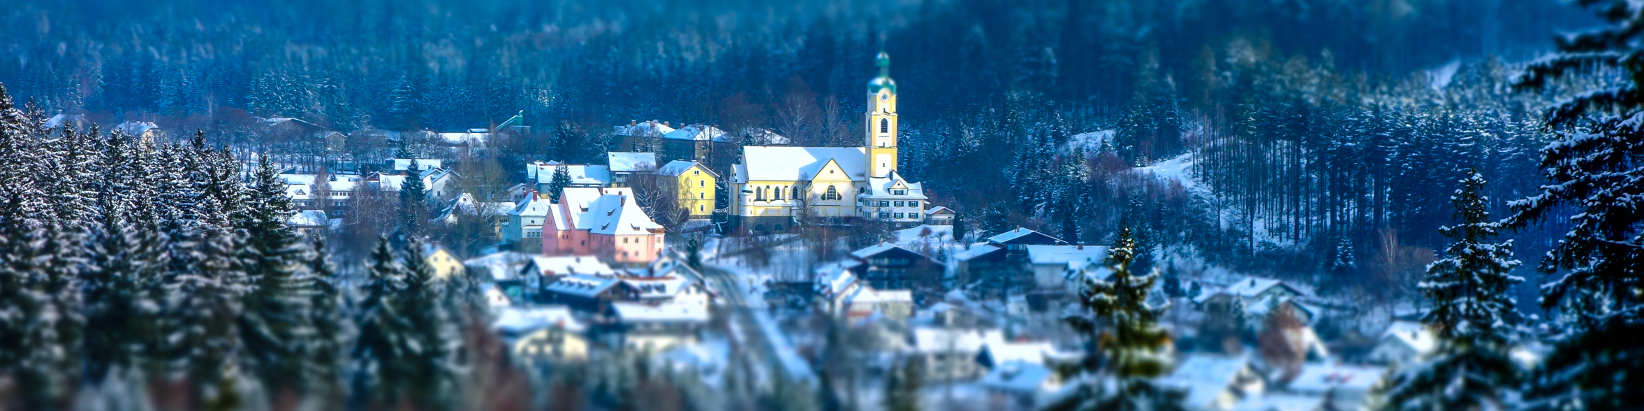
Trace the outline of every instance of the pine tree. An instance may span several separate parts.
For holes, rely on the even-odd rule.
[[[137,229],[128,223],[113,193],[106,192],[99,195],[98,207],[103,210],[102,222],[95,232],[92,255],[84,287],[85,314],[87,318],[85,342],[88,381],[101,381],[110,370],[135,368],[142,365],[141,358],[146,354],[144,347],[152,338],[147,336],[142,328],[146,322],[132,318],[156,314],[159,308],[146,299],[142,275],[151,272],[146,259],[137,255],[145,245],[139,243]]]
[[[446,285],[445,279],[438,278],[428,261],[426,244],[414,236],[407,244],[403,264],[405,274],[404,289],[397,297],[413,333],[409,360],[419,371],[410,377],[408,388],[413,389],[419,404],[444,404],[452,390],[452,374],[457,371],[453,365],[454,355],[458,348],[458,339],[443,292]]]
[[[916,411],[921,409],[920,404],[921,390],[923,386],[923,363],[916,357],[910,357],[904,359],[892,368],[885,378],[884,401],[884,409],[891,411]]]
[[[412,326],[405,311],[412,308],[403,306],[398,296],[405,287],[405,271],[392,251],[387,237],[379,237],[377,246],[371,254],[367,280],[362,289],[362,298],[354,311],[358,334],[350,355],[352,361],[350,383],[355,408],[390,408],[407,395],[416,392],[404,382],[420,371],[412,362],[414,340]]]
[[[1510,287],[1523,280],[1508,273],[1519,264],[1511,255],[1512,242],[1484,243],[1497,235],[1500,223],[1490,220],[1482,175],[1472,171],[1451,198],[1456,211],[1457,224],[1440,228],[1441,233],[1455,240],[1444,252],[1445,257],[1427,266],[1428,277],[1418,285],[1435,306],[1423,319],[1436,331],[1440,344],[1435,353],[1391,375],[1386,401],[1392,409],[1501,409],[1515,403],[1518,396],[1510,391],[1520,382],[1521,371],[1509,356],[1515,309]]]
[[[313,328],[320,331],[312,340],[312,344],[307,351],[314,376],[311,387],[323,393],[334,394],[341,393],[336,388],[340,382],[346,345],[353,338],[353,329],[348,317],[343,315],[346,305],[345,296],[340,288],[341,280],[330,260],[323,237],[315,237],[308,263],[309,279],[312,283],[308,313],[308,320]]]
[[[1159,308],[1149,305],[1148,299],[1158,275],[1133,275],[1130,270],[1136,251],[1136,244],[1128,228],[1123,228],[1120,232],[1106,262],[1112,273],[1109,281],[1085,276],[1079,295],[1079,308],[1064,315],[1064,319],[1074,330],[1087,337],[1087,354],[1076,370],[1061,370],[1065,374],[1080,377],[1079,385],[1065,396],[1054,401],[1046,408],[1056,410],[1133,409],[1139,410],[1182,409],[1183,393],[1156,385],[1150,380],[1168,373],[1171,366],[1171,338],[1167,331],[1157,324]]]
[[[412,168],[407,170],[398,193],[399,197],[400,227],[402,234],[414,236],[421,234],[424,223],[428,218],[427,201],[424,184],[422,180],[420,172],[416,170],[416,163],[413,159],[411,164]]]
[[[1545,122],[1558,136],[1542,151],[1541,168],[1550,181],[1540,192],[1509,204],[1514,214],[1505,219],[1509,227],[1524,228],[1562,207],[1574,208],[1568,232],[1544,255],[1539,268],[1547,273],[1566,272],[1542,287],[1541,305],[1550,307],[1566,303],[1587,304],[1587,308],[1572,325],[1570,334],[1557,339],[1558,349],[1544,361],[1532,381],[1528,396],[1536,407],[1623,409],[1644,407],[1644,392],[1633,387],[1644,386],[1644,345],[1636,343],[1644,337],[1644,273],[1637,262],[1644,261],[1644,213],[1639,213],[1636,199],[1644,196],[1644,165],[1638,161],[1644,153],[1644,94],[1637,91],[1644,76],[1644,65],[1637,64],[1641,55],[1639,25],[1644,24],[1644,6],[1628,0],[1580,0],[1577,4],[1592,8],[1608,26],[1560,37],[1557,44],[1560,53],[1531,63],[1515,82],[1517,89],[1538,90],[1565,76],[1597,70],[1616,70],[1621,83],[1584,91],[1548,110]]]
[[[239,324],[252,367],[271,391],[300,388],[312,371],[307,366],[305,345],[314,339],[318,333],[310,324],[311,281],[305,268],[304,247],[294,232],[286,224],[286,219],[293,211],[290,200],[285,193],[286,184],[278,178],[278,172],[264,154],[260,160],[249,195],[251,205],[247,239],[240,254],[255,289],[245,300],[246,309]]]
[[[548,195],[552,203],[558,204],[565,188],[570,185],[570,178],[567,165],[560,164],[555,167],[554,173],[550,182]]]

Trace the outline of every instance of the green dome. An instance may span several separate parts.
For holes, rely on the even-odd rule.
[[[868,93],[876,93],[882,89],[889,89],[891,93],[896,93],[896,85],[889,75],[889,71],[890,59],[887,53],[881,51],[876,57],[875,61],[880,70],[879,75],[868,82]]]

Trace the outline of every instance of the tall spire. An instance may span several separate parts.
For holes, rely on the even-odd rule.
[[[890,78],[889,73],[890,58],[886,52],[881,51],[876,55],[875,63],[879,68],[880,72],[878,76],[870,80],[868,87],[869,93],[876,93],[882,89],[889,89],[892,93],[896,92],[895,82]]]
[[[890,59],[887,53],[881,50],[876,57],[876,64],[880,69],[879,77],[889,78],[889,71]]]

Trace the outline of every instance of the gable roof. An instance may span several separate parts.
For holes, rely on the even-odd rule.
[[[515,207],[509,213],[509,215],[527,217],[546,217],[553,204],[546,199],[538,198],[535,194],[530,194],[515,205]]]
[[[557,277],[552,281],[543,286],[544,291],[551,293],[570,295],[588,298],[594,297],[621,283],[616,277],[581,274],[572,274]]]
[[[657,169],[657,159],[655,153],[643,152],[608,152],[607,157],[608,163],[608,167],[611,172],[648,172]]]
[[[675,129],[658,120],[649,120],[629,125],[622,125],[614,127],[614,134],[628,136],[659,137],[667,133],[675,131]]]
[[[1106,259],[1108,247],[1101,246],[1066,245],[1025,245],[1030,262],[1036,265],[1066,265],[1076,262],[1100,262]]]
[[[530,257],[529,261],[522,270],[534,270],[537,274],[545,276],[584,275],[595,275],[608,276],[616,273],[613,269],[593,256],[534,256]]]
[[[856,250],[851,252],[850,256],[859,260],[865,260],[872,257],[886,253],[903,254],[925,259],[930,259],[927,256],[901,246],[892,243],[882,242],[882,243]]]
[[[1027,244],[1065,244],[1065,242],[1058,238],[1023,227],[1018,227],[1009,231],[986,238],[987,242],[995,244],[1008,244],[1022,242],[1035,241]]]
[[[981,244],[955,254],[954,253],[954,258],[959,261],[968,261],[997,252],[1001,251],[1004,249],[995,245],[985,244]]]
[[[570,184],[584,186],[602,186],[609,185],[611,179],[609,166],[602,165],[566,164],[567,173],[570,178]],[[534,162],[527,165],[527,176],[539,184],[550,184],[558,166],[565,163],[554,161],[547,162]]]
[[[534,256],[530,254],[512,251],[504,251],[468,259],[463,261],[463,265],[472,272],[481,272],[494,281],[499,281],[513,279],[522,268],[531,262]]]
[[[743,182],[757,180],[792,181],[810,181],[831,159],[854,181],[866,181],[866,150],[861,147],[797,147],[775,146],[744,146],[743,151],[744,164],[739,172]]]
[[[674,160],[666,164],[656,170],[656,174],[661,175],[674,176],[678,176],[684,173],[694,167],[701,164],[696,161]],[[716,177],[716,173],[704,166],[701,169]]]
[[[559,207],[555,208],[554,224],[558,227],[585,230],[595,234],[618,235],[645,234],[662,229],[661,225],[654,222],[637,203],[630,188],[611,188],[569,187],[562,192],[561,199],[567,215],[561,216]]]
[[[1381,337],[1383,341],[1392,340],[1397,341],[1408,346],[1419,353],[1431,352],[1437,345],[1436,337],[1426,326],[1420,323],[1408,321],[1394,321],[1384,332]]]
[[[944,214],[955,214],[957,213],[953,210],[944,206],[934,206],[925,210],[925,213],[928,217],[929,215]]]
[[[893,169],[886,177],[872,177],[868,179],[868,186],[870,190],[867,194],[872,197],[886,197],[910,199],[926,199],[927,197],[923,194],[922,183],[912,183],[908,182]],[[908,191],[904,194],[893,194],[890,190],[899,185]]]

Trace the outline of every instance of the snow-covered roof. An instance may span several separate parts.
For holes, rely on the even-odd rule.
[[[928,216],[938,214],[954,214],[955,211],[944,206],[933,206],[925,210],[925,214]]]
[[[1408,346],[1418,353],[1429,353],[1437,347],[1437,340],[1434,334],[1423,324],[1410,321],[1393,321],[1383,333],[1381,337],[1383,341],[1391,340],[1399,342]]]
[[[886,177],[870,177],[867,184],[870,189],[867,195],[874,198],[901,199],[907,199],[922,200],[927,199],[923,192],[921,183],[910,183],[905,180],[893,169]],[[904,194],[893,194],[892,189],[906,190]]]
[[[48,118],[45,122],[45,127],[52,129],[56,129],[67,125],[79,128],[87,123],[85,114],[73,114],[59,113]]]
[[[545,276],[584,275],[596,275],[609,276],[615,274],[615,269],[600,261],[595,256],[547,256],[533,255],[527,264],[539,274]]]
[[[872,246],[859,249],[851,252],[850,256],[859,260],[869,258],[873,256],[894,250],[901,250],[911,254],[920,255],[919,253],[892,243],[882,242]]]
[[[655,276],[649,277],[625,276],[621,278],[622,282],[639,292],[639,298],[647,299],[673,297],[692,284],[681,276],[669,276]]]
[[[1003,244],[1035,234],[1047,237],[1055,240],[1060,244],[1062,241],[1046,234],[1022,227],[1017,228],[985,238],[987,242],[999,244]]]
[[[614,127],[614,134],[619,135],[636,136],[659,137],[665,134],[675,131],[675,129],[658,120],[648,120],[629,125],[620,125]]]
[[[328,225],[329,220],[323,210],[300,210],[290,216],[286,224],[297,227],[323,227]]]
[[[866,153],[863,147],[797,147],[775,146],[744,146],[745,171],[741,171],[746,181],[768,180],[783,181],[809,181],[831,160],[837,163],[850,179],[856,181],[866,181]]]
[[[395,158],[390,160],[390,165],[393,171],[404,171],[408,170],[414,161],[418,169],[442,168],[443,160],[430,158],[417,158],[413,159],[407,158]]]
[[[460,132],[443,132],[437,133],[437,137],[445,143],[454,145],[469,144],[483,145],[489,137],[489,132],[484,129],[469,129],[471,130]]]
[[[984,348],[992,362],[996,364],[1011,362],[1020,362],[1036,364],[1042,364],[1048,356],[1053,358],[1061,356],[1050,341],[1000,341],[990,343]]]
[[[835,269],[828,272],[817,272],[820,274],[817,278],[815,287],[815,291],[820,295],[826,297],[831,297],[839,294],[845,291],[853,284],[857,282],[857,277],[848,270],[840,269]]]
[[[541,329],[553,327],[557,327],[573,333],[580,333],[586,328],[582,323],[575,319],[571,311],[566,306],[540,306],[536,307],[508,307],[500,309],[491,326],[506,335],[520,335]]]
[[[643,152],[608,152],[607,157],[609,170],[612,172],[648,172],[657,169],[657,158],[655,153]]]
[[[549,210],[554,204],[547,199],[539,198],[534,194],[526,197],[516,204],[514,208],[508,213],[512,215],[526,217],[547,217]]]
[[[913,303],[912,295],[910,290],[880,290],[864,285],[853,290],[843,297],[843,302],[847,304],[860,303],[867,304],[890,303]]]
[[[1018,361],[1009,361],[996,366],[978,380],[979,384],[985,388],[1016,393],[1032,393],[1040,391],[1053,376],[1053,371],[1040,364]]]
[[[1303,365],[1299,374],[1287,385],[1287,389],[1296,392],[1314,394],[1325,394],[1333,390],[1351,393],[1361,393],[1366,392],[1383,377],[1386,369],[1382,367],[1354,366],[1338,364],[1307,363]]]
[[[728,142],[729,140],[723,131],[718,128],[708,125],[694,124],[662,134],[662,138],[672,140],[708,141],[717,142]]]
[[[611,305],[617,319],[625,323],[706,323],[709,319],[708,305],[699,303],[680,301],[670,301],[656,305],[641,303],[618,302]]]
[[[959,261],[967,261],[989,254],[1003,250],[1003,248],[996,246],[987,244],[975,245],[969,249],[954,254],[954,258]]]
[[[661,175],[674,176],[678,176],[695,166],[701,164],[695,161],[675,160],[664,165],[656,170],[656,174]],[[712,174],[714,173],[706,167],[701,168],[709,173]]]
[[[1067,265],[1073,262],[1100,262],[1106,259],[1108,248],[1104,246],[1062,245],[1025,245],[1030,262],[1035,265]]]
[[[391,192],[395,192],[399,191],[411,172],[409,171],[402,173],[380,173],[373,175],[380,190]],[[420,177],[426,189],[435,185],[440,181],[450,177],[450,173],[442,169],[423,169],[416,172]]]
[[[605,275],[571,274],[554,277],[552,281],[543,286],[544,290],[550,293],[570,295],[592,298],[621,283],[617,277]]]
[[[650,234],[660,232],[663,227],[653,221],[629,194],[607,194],[601,196],[590,208],[581,220],[586,224],[591,233],[609,235],[633,235]]]
[[[1225,292],[1242,297],[1249,298],[1255,297],[1265,292],[1274,287],[1283,287],[1297,294],[1302,294],[1301,292],[1277,279],[1258,277],[1249,277],[1249,278],[1235,282],[1228,287]]]
[[[1214,402],[1219,395],[1229,389],[1239,374],[1248,368],[1249,360],[1245,355],[1232,356],[1208,354],[1187,354],[1171,373],[1161,379],[1161,383],[1187,390],[1187,404],[1196,407],[1205,407]]]
[[[1004,341],[1002,331],[994,329],[944,328],[923,326],[914,328],[913,333],[915,350],[923,353],[946,353],[950,352],[969,353],[977,353],[990,343],[996,344]]]
[[[605,186],[611,183],[610,167],[603,165],[566,164],[566,169],[571,185],[582,186]],[[528,178],[532,178],[539,184],[550,184],[558,166],[564,163],[551,161],[549,162],[534,162],[527,165]]]
[[[483,273],[494,281],[500,281],[512,279],[524,266],[532,261],[533,254],[510,251],[503,251],[465,260],[463,264],[467,269]]]
[[[316,174],[306,174],[284,173],[277,176],[287,184],[286,192],[294,200],[307,200],[312,199]],[[346,193],[355,191],[359,183],[363,180],[361,176],[353,174],[329,174],[326,183],[327,189],[333,193],[331,197],[341,197]]]

